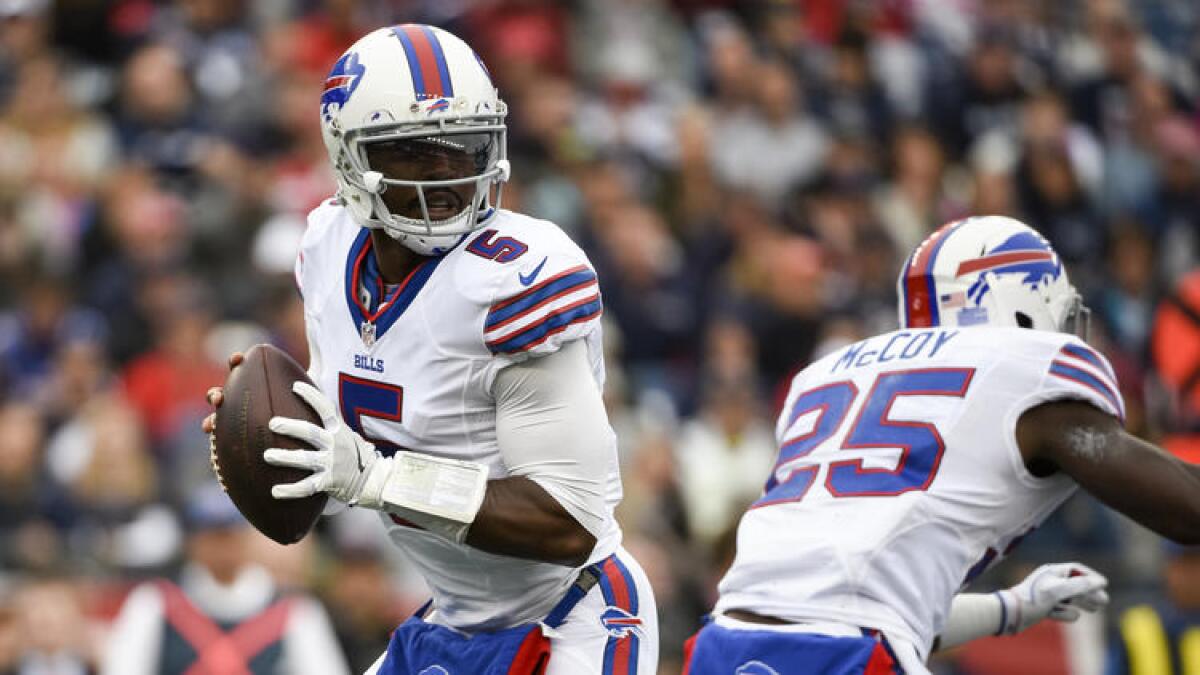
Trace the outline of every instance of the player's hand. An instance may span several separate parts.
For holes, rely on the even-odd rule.
[[[1105,590],[1107,579],[1099,573],[1077,562],[1042,565],[1019,584],[998,594],[1005,609],[1005,623],[1002,632],[1008,634],[1018,633],[1047,617],[1058,621],[1071,622],[1077,620],[1082,612],[1095,612],[1108,604],[1109,598]]]
[[[219,408],[223,400],[223,387],[219,386],[214,386],[209,389],[206,395],[207,402],[214,408]],[[216,415],[215,411],[209,414],[202,422],[202,430],[206,433],[211,435],[215,428]],[[244,355],[240,352],[235,352],[228,358],[228,366],[230,370],[241,364],[244,359]]]
[[[268,425],[273,432],[291,437],[312,446],[315,450],[295,450],[272,448],[264,451],[264,460],[272,465],[297,468],[312,472],[310,476],[294,483],[273,485],[272,494],[276,499],[292,499],[306,497],[323,491],[340,501],[350,504],[356,503],[371,471],[379,459],[373,445],[343,423],[332,404],[319,390],[307,383],[297,381],[293,386],[293,391],[308,403],[321,419],[321,427],[306,421],[283,417],[273,417]]]

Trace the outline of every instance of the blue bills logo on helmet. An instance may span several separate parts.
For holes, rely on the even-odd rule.
[[[1062,264],[1045,239],[1033,232],[1021,232],[1012,236],[979,258],[962,261],[958,266],[956,275],[960,277],[975,272],[990,271],[996,274],[1025,274],[1024,284],[1035,285],[1041,283],[1046,277],[1057,279],[1062,272]]]
[[[601,622],[612,638],[623,638],[631,632],[641,632],[642,619],[619,607],[608,606],[601,616]]]
[[[955,273],[957,277],[983,272],[990,272],[997,275],[1016,274],[1023,275],[1022,283],[1035,288],[1046,280],[1057,280],[1063,271],[1061,261],[1044,238],[1032,232],[1021,232],[1012,236],[980,257],[960,262]],[[977,305],[989,291],[987,275],[980,275],[966,294]],[[970,315],[967,310],[963,310],[964,315],[959,322],[968,325],[985,322],[987,318]]]
[[[323,93],[321,99],[321,112],[323,119],[327,122],[331,121],[332,112],[347,103],[362,79],[366,69],[365,65],[360,62],[358,54],[353,50],[343,55],[334,65],[325,81]]]

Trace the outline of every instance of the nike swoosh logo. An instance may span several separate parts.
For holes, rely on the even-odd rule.
[[[518,274],[520,283],[524,286],[530,286],[540,273],[547,261],[548,257],[544,257],[537,267],[528,275]]]

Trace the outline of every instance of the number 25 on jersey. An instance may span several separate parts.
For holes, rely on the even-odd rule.
[[[804,392],[797,397],[788,412],[788,429],[804,415],[816,414],[811,430],[783,441],[777,462],[764,489],[764,495],[754,504],[754,508],[804,499],[823,465],[828,467],[824,484],[832,497],[894,496],[910,491],[927,489],[936,475],[946,445],[934,424],[912,420],[894,420],[889,416],[896,399],[907,396],[930,396],[965,397],[974,374],[974,368],[938,368],[885,372],[878,375],[842,443],[839,450],[882,449],[901,449],[894,469],[867,469],[860,458],[838,460],[837,449],[828,449],[804,461],[838,432],[860,395],[853,381],[847,380],[830,383]]]

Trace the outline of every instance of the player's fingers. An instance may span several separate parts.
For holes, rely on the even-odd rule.
[[[218,408],[223,401],[223,387],[215,386],[209,389],[206,394],[206,399],[210,405]]]
[[[276,466],[295,468],[311,471],[318,471],[323,468],[325,464],[324,451],[306,451],[271,448],[264,451],[263,458],[267,463]]]
[[[202,420],[202,430],[206,433],[211,434],[215,431],[216,413],[211,413]]]
[[[315,387],[303,381],[295,381],[292,386],[293,392],[299,396],[315,411],[325,427],[329,428],[337,422],[337,415],[330,401]]]
[[[269,422],[270,431],[290,437],[316,447],[322,447],[326,445],[322,436],[326,433],[324,429],[307,421],[277,416],[272,418]]]
[[[244,360],[244,354],[240,352],[234,352],[229,356],[228,363],[229,369],[231,370],[242,363]]]
[[[1081,614],[1080,609],[1070,605],[1059,605],[1051,610],[1049,617],[1057,621],[1064,622],[1075,622]]]
[[[1106,591],[1101,588],[1096,590],[1082,594],[1070,600],[1071,605],[1077,607],[1086,612],[1094,612],[1106,606],[1109,602],[1109,597]]]
[[[1040,566],[1031,576],[1046,578],[1067,578],[1071,576],[1074,569],[1086,570],[1087,568],[1078,563],[1072,562],[1062,562],[1060,563],[1048,563]]]
[[[294,499],[307,497],[321,491],[320,475],[315,474],[297,482],[288,484],[278,484],[272,487],[272,496],[277,499]]]
[[[1106,577],[1099,572],[1079,562],[1072,562],[1063,564],[1070,567],[1067,577],[1077,577],[1084,576],[1102,579],[1107,583]]]
[[[1080,597],[1103,588],[1107,582],[1103,577],[1080,576],[1059,581],[1054,587],[1046,589],[1049,597],[1058,603],[1071,602]]]

